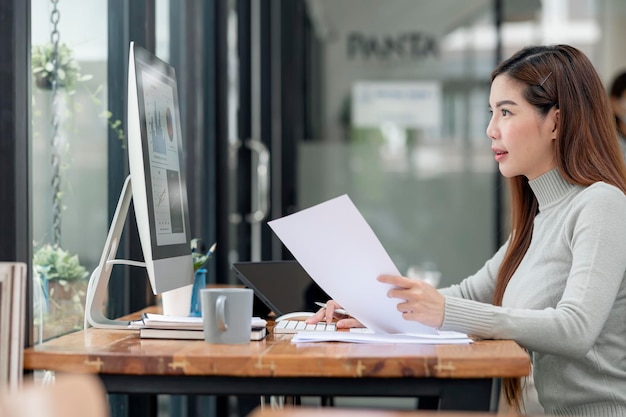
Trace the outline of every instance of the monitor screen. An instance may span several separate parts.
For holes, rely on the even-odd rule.
[[[173,67],[132,42],[131,47],[131,59],[134,66],[134,77],[129,67],[129,121],[128,140],[129,162],[134,204],[142,247],[154,294],[174,289],[193,282],[193,264],[191,260],[190,233],[184,166],[183,140],[181,130],[176,76]],[[130,86],[134,81],[136,85],[136,94]],[[137,107],[134,112],[135,98]],[[138,128],[131,120],[138,123]]]

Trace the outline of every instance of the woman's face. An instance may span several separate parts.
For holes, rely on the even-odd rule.
[[[559,110],[553,107],[545,117],[541,116],[535,107],[528,103],[522,96],[523,84],[505,75],[499,75],[492,81],[489,103],[492,114],[487,130],[487,135],[492,141],[491,146],[501,173],[506,177],[511,177],[522,175],[532,180],[556,167],[554,146],[557,135],[557,121]]]

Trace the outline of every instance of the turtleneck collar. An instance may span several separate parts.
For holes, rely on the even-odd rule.
[[[567,182],[560,174],[557,168],[555,168],[550,171],[528,182],[538,201],[540,211],[549,205],[560,200],[563,197],[573,190],[576,186]]]

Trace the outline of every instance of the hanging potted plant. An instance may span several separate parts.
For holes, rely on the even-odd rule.
[[[90,74],[82,74],[80,64],[75,59],[72,50],[64,43],[58,45],[57,56],[57,87],[62,88],[69,94],[73,95],[79,82],[89,81],[94,77]],[[53,85],[54,75],[54,46],[51,42],[43,45],[33,45],[32,50],[31,59],[33,76],[37,87],[43,90],[51,90]],[[98,115],[106,120],[109,127],[113,130],[124,147],[125,135],[122,125],[122,121],[114,118],[112,112],[105,110]],[[85,86],[86,91],[93,103],[97,106],[101,106],[102,103],[98,96],[102,88],[101,84],[94,92]]]
[[[57,87],[63,87],[69,94],[73,94],[77,83],[91,79],[93,75],[85,74],[81,74],[81,68],[78,62],[74,59],[73,52],[66,44],[63,43],[58,45],[56,59],[56,75]],[[51,42],[43,45],[33,45],[31,59],[32,65],[32,71],[35,78],[35,83],[39,88],[48,90],[52,88],[55,75],[54,46]]]

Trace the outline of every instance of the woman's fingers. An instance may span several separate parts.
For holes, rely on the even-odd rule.
[[[423,281],[421,281],[401,276],[391,275],[381,275],[376,278],[380,282],[390,284],[402,288],[409,288],[418,283]]]
[[[346,318],[338,320],[336,324],[338,329],[342,329],[355,328],[364,327],[364,325],[356,319],[352,318]]]
[[[319,310],[312,316],[308,318],[305,322],[308,324],[315,324],[319,322],[324,321],[329,324],[332,323],[335,316],[340,317],[345,317],[345,315],[341,314],[335,312],[335,310],[342,307],[338,303],[333,300],[329,300],[326,304],[325,309],[324,307]]]
[[[376,278],[380,282],[390,284],[394,287],[388,290],[387,297],[398,299],[397,309],[402,313],[402,317],[407,320],[417,321],[432,327],[438,327],[442,326],[445,306],[445,299],[434,287],[423,281],[408,278],[400,276],[386,275],[382,275]]]
[[[305,322],[308,324],[315,324],[325,319],[326,309],[327,308],[321,308],[321,309],[317,311],[314,315],[306,319]]]

